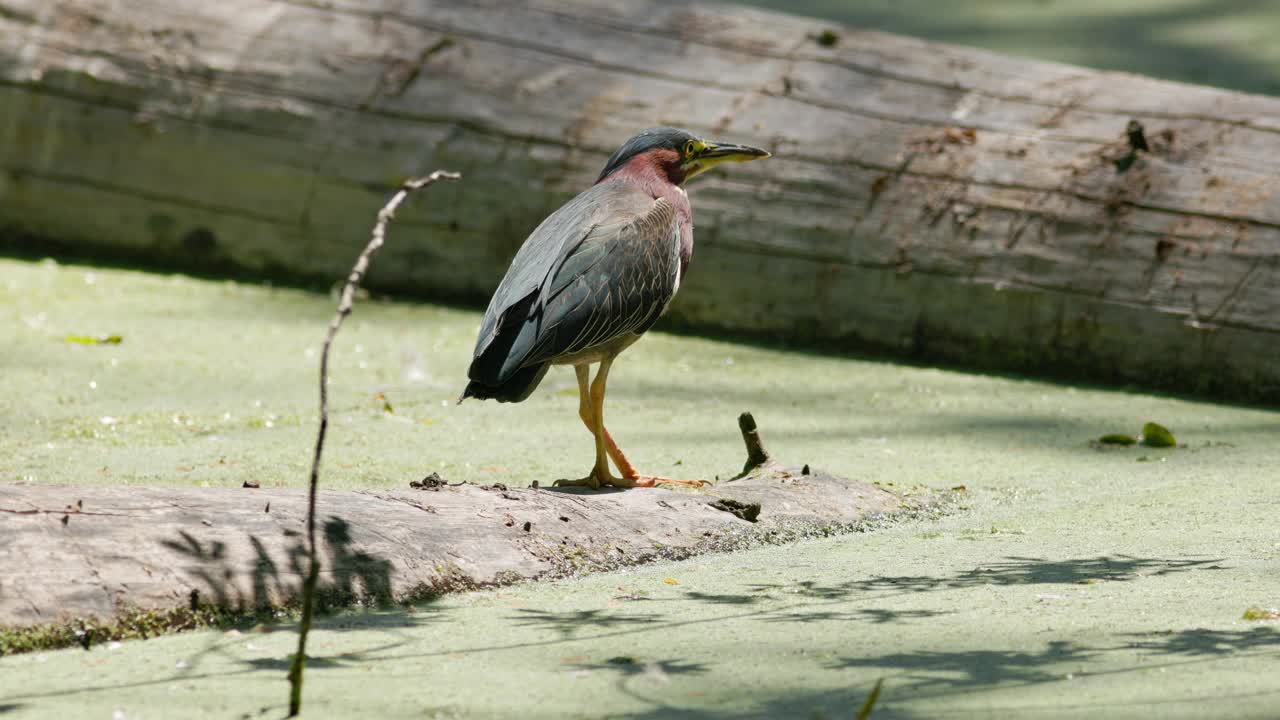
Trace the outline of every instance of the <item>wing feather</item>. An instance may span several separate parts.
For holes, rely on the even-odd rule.
[[[523,363],[546,362],[560,356],[586,351],[626,334],[644,332],[663,312],[674,293],[679,266],[676,249],[679,239],[674,208],[664,200],[656,200],[649,211],[629,222],[598,227],[575,249],[574,256],[555,277],[555,283],[565,289],[547,299],[537,341]]]
[[[660,316],[678,288],[679,258],[679,230],[674,207],[665,200],[656,200],[634,187],[613,182],[595,186],[554,213],[526,240],[490,304],[482,325],[470,374],[472,381],[498,386],[521,370],[602,345],[624,334],[644,332]]]

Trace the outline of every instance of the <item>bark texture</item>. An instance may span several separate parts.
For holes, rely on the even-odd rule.
[[[600,492],[427,484],[426,489],[384,492],[320,491],[320,592],[334,602],[399,601],[436,593],[611,568],[740,547],[758,540],[851,529],[869,519],[918,505],[877,487],[820,473],[807,474],[769,464],[740,480],[724,482],[698,493],[652,489]],[[304,541],[306,494],[303,490],[72,487],[4,485],[0,495],[0,627],[20,627],[91,617],[108,620],[121,609],[168,609],[196,602],[240,609],[281,606],[297,599],[308,564]]]
[[[690,188],[698,231],[694,263],[670,317],[683,326],[1014,369],[1280,403],[1280,364],[1274,361],[1280,321],[1280,176],[1280,100],[1001,56],[729,6],[600,0],[514,3],[435,0],[133,0],[0,0],[0,232],[6,245],[58,243],[208,271],[233,268],[299,277],[338,278],[372,211],[401,179],[440,166],[464,172],[466,184],[441,188],[431,203],[403,214],[401,237],[369,279],[373,286],[429,297],[484,301],[519,244],[543,216],[592,181],[610,151],[638,128],[663,122],[772,149],[775,159],[717,172]],[[1147,149],[1133,151],[1125,130],[1132,119],[1143,125]]]

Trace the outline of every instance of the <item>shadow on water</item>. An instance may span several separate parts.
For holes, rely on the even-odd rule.
[[[1156,634],[1157,640],[1145,639],[1110,647],[1091,647],[1063,640],[1050,640],[1039,650],[978,649],[974,650],[897,652],[880,655],[844,657],[822,666],[825,672],[868,671],[857,676],[858,683],[868,682],[868,678],[882,677],[888,680],[872,717],[895,720],[937,716],[940,711],[936,704],[919,713],[908,706],[916,701],[942,700],[960,693],[984,692],[996,689],[1072,681],[1073,676],[1115,675],[1139,671],[1147,672],[1249,651],[1280,655],[1280,631],[1269,627],[1237,631],[1187,630]],[[848,688],[822,691],[795,690],[752,695],[749,708],[682,708],[671,705],[659,686],[644,694],[633,686],[628,693],[654,707],[648,710],[623,716],[630,719],[669,718],[713,720],[742,717],[853,717],[870,687],[853,683]],[[1054,712],[1076,712],[1089,717],[1089,711],[1127,707],[1138,716],[1142,714],[1138,708],[1174,704],[1184,707],[1189,703],[1210,704],[1240,696],[1231,687],[1190,697],[1104,698],[1081,697],[1078,701],[1052,704]],[[1087,664],[1116,652],[1131,652],[1136,648],[1149,655],[1142,664],[1091,672]],[[986,706],[986,713],[1014,715],[1047,708],[1036,705],[1018,707],[1013,699],[1008,707]],[[1280,695],[1280,688],[1259,689],[1258,696]]]
[[[841,608],[823,607],[852,602],[869,602],[918,593],[996,586],[1078,584],[1100,581],[1116,583],[1194,571],[1223,570],[1222,559],[1162,558],[1115,555],[1062,560],[1009,556],[971,570],[944,575],[876,576],[829,585],[814,580],[783,584],[750,584],[741,593],[710,593],[690,590],[675,598],[651,598],[644,596],[619,596],[629,602],[642,602],[654,612],[630,613],[599,609],[552,611],[521,609],[509,617],[516,625],[555,631],[560,640],[523,643],[519,646],[543,645],[574,639],[598,639],[679,627],[755,618],[768,623],[810,623],[828,621],[852,621],[880,624],[927,620],[951,614],[943,611],[890,609],[881,607]],[[698,603],[725,608],[728,612],[708,618],[681,619],[683,610],[664,615],[658,609],[673,603]],[[502,645],[450,651],[458,653],[503,649]]]
[[[1223,569],[1218,559],[1152,558],[1119,555],[1054,561],[1037,558],[1009,557],[969,571],[937,576],[876,576],[832,585],[809,581],[786,584],[751,584],[741,593],[708,593],[693,590],[672,598],[625,595],[617,599],[643,603],[650,612],[638,613],[600,609],[557,611],[521,608],[507,617],[516,627],[527,627],[554,632],[555,638],[467,647],[455,647],[401,657],[427,657],[492,652],[527,647],[544,647],[577,640],[594,640],[718,624],[727,621],[751,619],[772,623],[859,622],[878,624],[927,621],[951,614],[944,611],[893,609],[876,606],[848,608],[830,607],[853,602],[871,603],[912,594],[994,586],[1080,583],[1095,580],[1121,582],[1193,571]],[[709,617],[679,609],[685,603],[707,604],[725,610]],[[1268,636],[1261,636],[1260,645],[1269,642]]]
[[[702,675],[709,671],[707,664],[682,660],[643,661],[629,656],[617,656],[600,663],[579,663],[572,666],[576,669],[587,671],[605,671],[615,673],[625,680],[632,677],[647,676],[658,679],[670,676],[691,675]]]
[[[684,594],[684,599],[716,605],[741,606],[748,606],[758,603],[763,597],[759,595],[724,593],[706,593],[698,591],[689,591]]]
[[[778,693],[758,693],[751,695],[749,707],[679,707],[656,691],[643,696],[635,692],[634,697],[653,707],[643,711],[613,716],[627,720],[728,720],[740,718],[809,718],[813,720],[831,720],[855,717],[872,687],[859,685],[833,690],[795,690]],[[871,717],[875,720],[915,720],[933,715],[919,715],[894,704],[893,696],[886,690],[880,696]]]
[[[1024,684],[1055,681],[1063,678],[1065,673],[1057,669],[1067,663],[1079,664],[1093,659],[1098,651],[1078,646],[1069,641],[1049,641],[1043,650],[1036,652],[1002,650],[944,651],[925,651],[889,654],[869,657],[846,657],[829,664],[828,669],[881,668],[906,672],[906,677],[895,676],[895,683],[899,684],[906,680],[912,689],[926,689],[938,686],[957,687],[988,686],[1011,682]]]
[[[643,660],[628,656],[615,656],[602,662],[592,663],[579,663],[572,666],[575,673],[611,673],[617,676],[615,686],[618,692],[644,704],[656,705],[664,712],[663,717],[672,717],[670,711],[675,709],[661,700],[663,688],[670,683],[672,677],[705,675],[710,669],[708,664],[679,659]]]
[[[1274,626],[1259,626],[1247,630],[1229,631],[1202,629],[1124,635],[1131,639],[1126,647],[1154,655],[1192,657],[1221,656],[1263,650],[1280,651],[1280,630]]]
[[[1115,583],[1194,571],[1223,570],[1222,559],[1162,558],[1115,555],[1061,560],[1021,557],[1006,557],[971,570],[944,575],[876,576],[830,585],[811,580],[785,584],[750,584],[740,593],[709,593],[691,590],[675,598],[651,598],[644,596],[619,596],[629,602],[641,602],[654,611],[642,614],[593,609],[560,612],[524,609],[508,617],[517,625],[555,631],[560,640],[520,643],[521,647],[580,639],[595,639],[752,618],[771,623],[809,623],[829,621],[850,621],[880,624],[929,620],[951,614],[943,611],[890,609],[882,607],[840,608],[827,607],[854,602],[872,602],[913,594],[994,586],[1081,584],[1099,581]],[[710,617],[683,618],[683,610],[665,615],[658,610],[671,604],[698,603],[724,608],[727,612]],[[499,650],[503,645],[452,650],[457,653]]]
[[[952,614],[946,611],[922,610],[896,610],[881,608],[862,608],[848,611],[824,610],[802,610],[770,615],[763,618],[764,622],[777,623],[806,623],[839,621],[868,622],[872,624],[884,624],[937,617]]]
[[[1074,674],[1107,675],[1141,670],[1146,671],[1212,660],[1227,655],[1260,654],[1271,656],[1280,655],[1280,631],[1271,626],[1225,631],[1197,629],[1125,635],[1120,638],[1137,638],[1112,646],[1086,646],[1063,640],[1051,640],[1039,651],[1009,650],[917,651],[840,658],[829,665],[828,669],[878,669],[892,673],[895,688],[907,689],[916,697],[944,695],[954,691],[991,688],[1006,685],[1027,685],[1070,680]],[[1118,652],[1132,653],[1136,650],[1144,656],[1144,664],[1091,672],[1085,663]],[[1268,692],[1280,693],[1280,687]]]
[[[1143,576],[1160,576],[1196,570],[1222,570],[1221,559],[1167,559],[1114,555],[1056,561],[1039,558],[1008,557],[971,570],[946,576],[877,576],[835,584],[805,581],[788,585],[758,584],[749,587],[756,592],[782,590],[799,596],[823,600],[843,599],[874,591],[895,591],[899,593],[916,593],[938,590],[970,588],[991,585],[999,586],[1053,584],[1077,584],[1103,580],[1112,582],[1133,580]]]
[[[581,629],[608,630],[655,624],[661,622],[662,616],[655,614],[618,614],[603,610],[582,610],[559,612],[525,609],[520,609],[517,614],[510,617],[516,625],[557,631],[563,639],[573,638]]]
[[[870,623],[935,622],[949,612],[887,609],[876,604],[893,597],[996,585],[1070,584],[1094,578],[1123,583],[1141,578],[1221,568],[1217,560],[1116,555],[1064,560],[1010,557],[964,572],[926,576],[875,576],[845,583],[800,582],[782,585],[751,585],[736,593],[687,592],[674,597],[623,596],[618,599],[643,601],[646,613],[592,609],[559,612],[521,609],[507,617],[514,625],[550,631],[555,637],[468,647],[436,647],[422,653],[420,637],[409,632],[416,626],[436,621],[438,613],[408,612],[373,613],[322,619],[325,630],[355,629],[379,632],[385,641],[358,651],[312,657],[313,668],[371,668],[380,664],[452,657],[620,638],[639,633],[693,631],[711,632],[726,621],[756,620],[771,623]],[[844,656],[815,667],[815,672],[856,672],[846,690],[751,695],[749,708],[685,709],[670,703],[665,684],[680,676],[711,675],[711,665],[695,659],[620,656],[576,664],[575,671],[616,673],[618,690],[654,708],[629,717],[719,718],[792,716],[798,707],[839,718],[857,708],[866,696],[868,678],[885,676],[889,681],[875,717],[907,720],[916,716],[903,704],[959,692],[983,692],[999,688],[1061,681],[1070,673],[1113,674],[1212,661],[1228,656],[1280,654],[1280,629],[1259,627],[1237,631],[1198,629],[1118,636],[1112,645],[1085,645],[1064,639],[1051,639],[1040,649],[977,646],[953,651],[928,649]],[[245,658],[234,640],[219,635],[181,673],[136,684],[149,685],[184,680],[285,671],[287,657]],[[1093,671],[1086,664],[1116,655],[1142,655],[1143,662]],[[117,686],[84,686],[10,700],[114,691]],[[230,669],[202,671],[200,664],[204,655],[222,656]],[[363,589],[362,573],[352,571],[347,588]],[[701,603],[717,609],[705,615],[681,607]],[[327,541],[345,543],[347,534],[332,532]],[[206,576],[219,577],[216,563]],[[868,607],[844,607],[852,603],[869,603]]]

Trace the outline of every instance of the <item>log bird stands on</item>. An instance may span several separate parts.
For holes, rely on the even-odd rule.
[[[596,456],[592,471],[581,480],[558,480],[557,485],[637,487],[673,480],[639,474],[604,428],[603,413],[607,379],[612,362],[660,317],[678,291],[693,250],[692,209],[682,184],[720,163],[746,161],[769,157],[770,153],[754,147],[705,141],[684,130],[663,127],[645,130],[625,142],[610,159],[594,185],[551,214],[526,238],[487,308],[468,373],[470,380],[459,401],[468,397],[520,403],[534,391],[552,364],[573,365],[580,390],[580,417],[594,436]],[[621,477],[612,475],[608,458],[612,458]],[[593,380],[589,377],[591,364],[599,364]]]

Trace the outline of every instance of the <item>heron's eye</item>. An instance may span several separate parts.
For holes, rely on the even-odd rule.
[[[684,148],[684,152],[685,156],[690,157],[696,154],[697,149],[697,145],[695,141],[690,140],[686,142]]]

